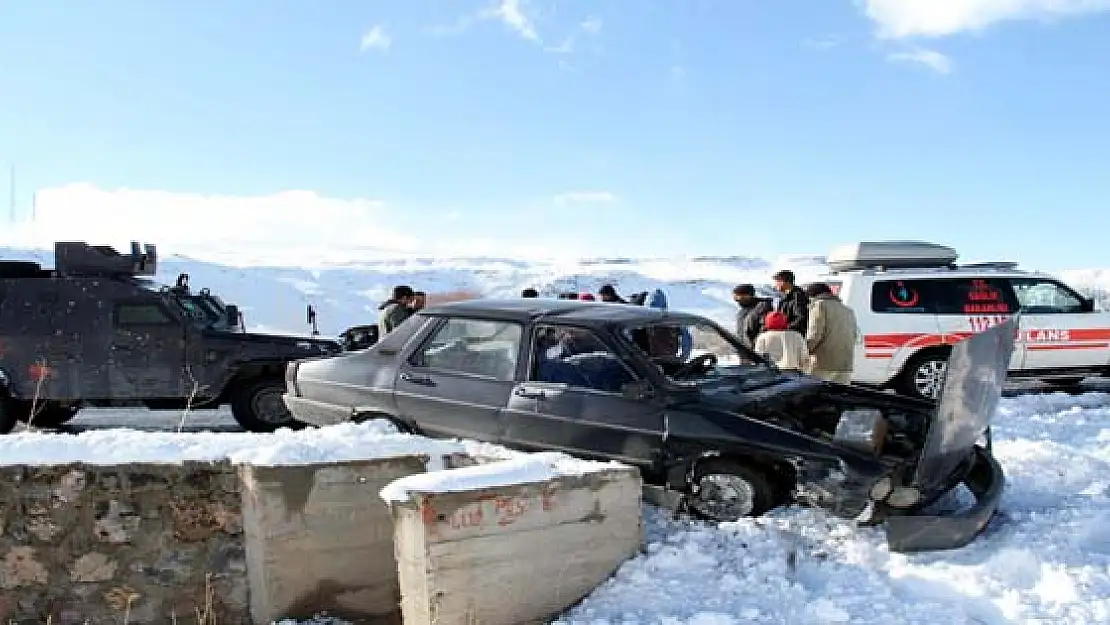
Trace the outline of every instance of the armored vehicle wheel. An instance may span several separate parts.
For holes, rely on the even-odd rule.
[[[48,404],[41,408],[39,412],[32,419],[30,425],[34,427],[53,429],[57,428],[76,417],[79,410],[56,405]],[[22,420],[26,420],[27,414],[24,414]]]
[[[18,420],[16,413],[10,401],[0,395],[0,435],[7,434],[13,430]]]
[[[700,463],[691,484],[691,495],[688,501],[691,509],[698,515],[711,521],[722,522],[734,521],[746,517],[760,516],[776,505],[776,490],[773,483],[763,471],[727,459],[712,459]]]
[[[294,419],[281,398],[286,389],[283,381],[269,379],[246,384],[232,397],[231,408],[234,417],[241,427],[250,432],[269,433],[283,427],[294,429],[303,429],[304,424]]]

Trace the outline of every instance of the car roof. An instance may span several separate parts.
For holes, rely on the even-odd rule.
[[[427,307],[419,312],[425,316],[471,316],[525,323],[543,318],[591,325],[598,324],[650,323],[666,319],[677,319],[700,322],[705,321],[701,316],[629,304],[596,302],[542,298],[518,298],[514,299],[476,299],[453,302]]]
[[[939,268],[860,269],[824,274],[818,278],[822,281],[829,281],[838,282],[850,278],[857,278],[864,277],[876,279],[916,279],[921,280],[963,278],[1029,278],[1059,280],[1056,276],[1043,272],[1018,269],[1006,269],[982,268],[971,266],[961,266],[953,269]]]

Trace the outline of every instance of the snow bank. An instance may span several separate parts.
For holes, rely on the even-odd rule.
[[[361,424],[347,423],[324,428],[295,431],[284,429],[271,434],[201,432],[197,433],[145,432],[127,429],[99,430],[72,435],[29,431],[0,436],[0,465],[48,465],[80,462],[98,465],[135,463],[178,464],[184,461],[212,461],[229,460],[236,464],[250,464],[263,466],[292,465],[374,459],[425,454],[437,461],[446,455],[466,452],[466,445],[456,441],[434,440],[398,432],[386,421],[369,421]]]
[[[613,468],[627,468],[626,465],[614,462],[605,463],[582,460],[557,452],[528,454],[515,454],[508,458],[484,464],[448,470],[417,474],[398,479],[381,490],[381,497],[388,502],[410,500],[413,493],[436,493],[469,491],[518,484],[539,483],[566,476],[578,476]],[[486,451],[495,451],[486,446],[482,446]]]

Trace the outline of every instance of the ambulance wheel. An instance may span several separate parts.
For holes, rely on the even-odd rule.
[[[945,379],[949,350],[933,349],[924,351],[912,357],[905,367],[898,381],[896,390],[906,395],[920,399],[937,400]]]

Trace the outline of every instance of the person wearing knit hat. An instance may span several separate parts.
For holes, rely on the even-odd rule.
[[[773,311],[766,314],[763,321],[764,331],[757,336],[752,350],[767,357],[780,369],[802,371],[808,366],[808,352],[805,337],[800,333],[790,328],[790,320],[786,313]]]

